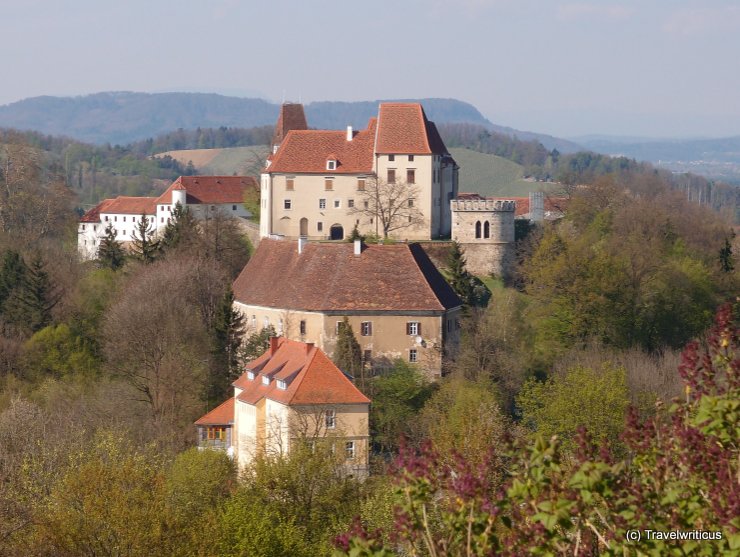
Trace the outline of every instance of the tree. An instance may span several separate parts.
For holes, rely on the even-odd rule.
[[[46,270],[46,264],[37,252],[26,269],[19,286],[13,290],[13,295],[5,302],[4,311],[6,320],[14,324],[19,329],[33,333],[41,329],[51,323],[51,311],[60,300],[61,294],[54,286]]]
[[[205,255],[221,264],[232,278],[236,278],[248,261],[252,251],[252,246],[238,219],[219,211],[215,211],[213,215],[200,222],[201,238],[201,246]]]
[[[344,317],[343,321],[339,323],[338,330],[337,340],[333,356],[333,360],[339,369],[349,374],[353,377],[357,377],[362,374],[363,365],[361,348],[355,337],[354,333],[347,317]]]
[[[464,303],[466,306],[474,305],[475,301],[474,291],[472,277],[466,268],[466,261],[461,246],[457,241],[453,241],[447,260],[447,267],[449,274],[449,283]]]
[[[159,251],[159,242],[155,237],[155,233],[147,216],[143,213],[139,218],[137,225],[132,234],[131,250],[135,258],[144,263],[148,264],[154,261]]]
[[[419,207],[419,201],[420,191],[418,186],[399,180],[389,182],[376,176],[366,179],[365,189],[358,192],[358,198],[353,209],[349,209],[351,214],[357,214],[372,218],[381,229],[384,238],[388,238],[389,234],[397,231],[420,226],[424,224],[424,216]]]
[[[720,260],[720,267],[723,272],[728,273],[732,272],[734,270],[733,255],[732,247],[729,238],[725,238],[724,245],[720,250],[719,256]],[[734,231],[733,236],[734,238]]]
[[[242,350],[241,355],[242,359],[246,361],[250,361],[255,359],[262,355],[270,346],[270,338],[277,336],[275,329],[272,325],[268,325],[257,332],[252,333],[247,339]]]
[[[181,246],[186,248],[192,246],[197,240],[198,235],[196,222],[189,207],[184,207],[179,203],[177,203],[167,224],[160,240],[160,246],[163,251],[167,252],[175,249]]]
[[[97,254],[98,263],[103,267],[108,268],[115,271],[122,267],[125,262],[125,252],[121,243],[117,241],[115,232],[111,223],[109,223],[105,230],[105,234],[101,239]]]
[[[13,291],[21,285],[25,276],[27,269],[22,257],[19,252],[12,250],[8,250],[3,254],[2,263],[0,270],[0,313],[2,313],[4,304],[11,295]]]
[[[207,396],[209,402],[221,401],[228,393],[231,383],[241,372],[241,364],[240,349],[246,330],[244,315],[234,308],[234,297],[232,287],[229,285],[218,306],[212,331],[213,340],[211,374]]]

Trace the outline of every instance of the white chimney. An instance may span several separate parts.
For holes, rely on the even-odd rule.
[[[347,135],[346,140],[348,141],[352,141],[353,137],[353,130],[352,126],[347,126]]]
[[[362,240],[358,239],[354,239],[354,255],[357,256],[361,255],[362,251]]]
[[[298,254],[302,254],[304,250],[307,243],[307,238],[304,236],[299,236],[298,241]]]

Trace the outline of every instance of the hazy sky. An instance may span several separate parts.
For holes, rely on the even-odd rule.
[[[740,0],[583,0],[340,0],[180,0],[176,1],[144,0],[109,1],[93,0],[0,0],[0,105],[37,95],[73,95],[112,90],[155,91],[185,90],[256,96],[274,100],[369,100],[381,98],[452,97],[471,102],[494,123],[567,137],[595,133],[662,137],[740,135]]]

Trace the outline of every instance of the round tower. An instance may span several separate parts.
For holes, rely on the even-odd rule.
[[[460,244],[464,252],[468,271],[476,275],[493,275],[507,280],[510,278],[514,259],[514,222],[516,203],[512,200],[499,200],[479,198],[451,200],[452,226],[452,239]]]
[[[187,202],[186,200],[187,192],[180,182],[177,182],[174,186],[171,191],[172,197],[171,201],[173,208],[179,203],[183,208],[186,206]]]

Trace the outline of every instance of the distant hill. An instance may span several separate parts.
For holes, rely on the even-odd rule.
[[[478,193],[484,196],[496,197],[501,196],[508,196],[523,197],[534,191],[551,191],[558,188],[557,184],[546,182],[537,182],[532,180],[524,179],[524,167],[514,162],[494,155],[482,153],[464,148],[453,148],[451,153],[460,167],[459,192]]]
[[[692,172],[715,179],[719,179],[734,183],[740,183],[740,136],[715,139],[678,139],[672,140],[658,139],[625,138],[602,136],[578,138],[579,143],[597,152],[612,155],[620,155],[639,160],[648,161],[676,172]]]
[[[0,107],[0,127],[8,127],[70,137],[83,141],[97,143],[125,144],[179,129],[234,127],[247,128],[275,124],[280,106],[264,100],[232,97],[215,94],[191,93],[165,93],[107,92],[75,97],[57,97],[45,96],[26,99]],[[534,133],[519,131],[491,124],[473,105],[454,99],[405,99],[422,103],[430,119],[436,122],[467,122],[483,125],[492,130],[526,139],[536,139],[549,149],[557,147],[561,152],[574,152],[580,147],[572,142]],[[369,118],[377,114],[378,101],[346,102],[321,101],[305,105],[310,127],[339,130],[350,124],[359,129],[364,128]]]

